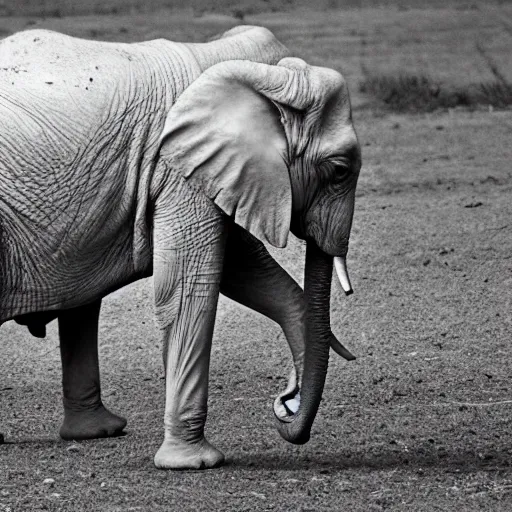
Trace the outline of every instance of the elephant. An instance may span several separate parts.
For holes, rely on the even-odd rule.
[[[153,276],[155,316],[164,347],[165,390],[164,439],[153,460],[162,469],[213,468],[224,462],[224,454],[205,439],[210,351],[218,298],[220,293],[270,318],[282,328],[291,351],[293,363],[287,387],[273,402],[277,428],[284,439],[295,444],[307,443],[322,395],[330,348],[348,360],[355,358],[331,332],[329,306],[333,265],[347,294],[353,292],[345,265],[361,163],[361,150],[353,123],[347,83],[338,71],[309,65],[295,56],[266,28],[241,26],[207,43],[177,43],[163,39],[131,44],[91,41],[41,29],[19,32],[0,41],[0,323],[13,319],[38,337],[45,337],[47,322],[58,319],[62,368],[64,418],[60,433],[63,439],[84,439],[117,435],[124,430],[127,420],[109,411],[102,403],[98,357],[98,320],[103,296],[141,278]],[[285,248],[290,232],[306,242],[304,290],[271,256],[265,244]]]

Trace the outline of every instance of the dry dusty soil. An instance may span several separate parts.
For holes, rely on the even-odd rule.
[[[332,354],[325,393],[309,444],[298,448],[280,439],[273,425],[272,400],[284,384],[290,362],[282,332],[271,322],[223,298],[219,306],[212,359],[207,436],[228,455],[225,467],[205,472],[168,472],[155,470],[151,460],[162,439],[164,391],[161,345],[152,317],[152,280],[139,282],[105,299],[101,322],[101,356],[104,399],[108,407],[129,417],[126,437],[77,443],[59,441],[58,430],[62,418],[57,326],[51,323],[46,340],[33,339],[25,329],[10,322],[0,328],[3,350],[0,359],[0,429],[7,443],[0,447],[0,511],[61,510],[65,511],[250,510],[309,511],[512,511],[512,171],[511,167],[512,111],[462,110],[410,116],[387,114],[360,107],[354,115],[363,150],[364,167],[361,175],[349,262],[355,294],[345,299],[338,284],[333,284],[332,311],[333,330],[359,358],[349,364]],[[301,281],[305,246],[292,239],[287,249],[273,252],[297,280]]]

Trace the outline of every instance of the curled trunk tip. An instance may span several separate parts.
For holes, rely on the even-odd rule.
[[[327,370],[332,333],[330,327],[330,296],[333,258],[317,247],[315,243],[308,241],[306,255],[304,293],[306,304],[306,342],[302,383],[300,391],[300,404],[298,410],[295,414],[285,416],[277,415],[279,432],[284,439],[294,444],[303,444],[309,441],[310,433],[322,396]]]

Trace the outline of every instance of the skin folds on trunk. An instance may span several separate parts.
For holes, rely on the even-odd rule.
[[[301,404],[298,412],[287,421],[279,420],[278,427],[279,432],[284,439],[295,444],[303,444],[309,441],[311,428],[319,406],[324,386],[328,364],[331,333],[330,324],[330,294],[333,262],[333,258],[319,249],[314,242],[308,241],[307,245],[304,290],[305,300],[307,305],[306,314],[306,342],[305,361],[301,394]]]

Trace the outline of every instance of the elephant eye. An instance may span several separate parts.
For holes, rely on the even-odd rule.
[[[350,173],[350,166],[346,165],[335,165],[334,169],[333,178],[333,182],[336,184],[340,184],[344,182],[349,175]]]
[[[331,160],[331,164],[333,169],[332,171],[335,179],[339,177],[344,176],[348,173],[350,173],[352,168],[352,163],[349,158],[342,157],[338,157]]]
[[[352,146],[351,148],[338,155],[333,156],[329,159],[334,165],[337,169],[338,173],[354,172],[358,173],[360,166],[360,151],[358,146]]]
[[[320,171],[319,175],[320,182],[320,186],[324,186],[331,190],[336,194],[345,190],[349,186],[347,182],[354,174],[354,163],[351,152],[348,154],[344,153],[336,156],[332,156],[320,162],[319,167]]]

